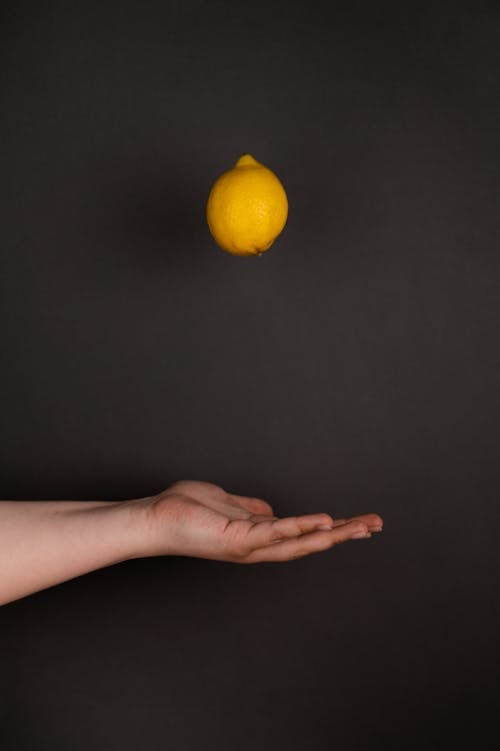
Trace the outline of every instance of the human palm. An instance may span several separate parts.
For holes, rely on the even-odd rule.
[[[177,482],[150,500],[150,555],[171,554],[242,563],[255,563],[267,561],[284,561],[294,559],[325,550],[347,540],[370,537],[371,533],[382,529],[382,520],[377,514],[366,514],[346,519],[333,519],[329,514],[320,513],[280,518],[274,515],[272,507],[262,499],[231,494],[211,483],[185,480]]]

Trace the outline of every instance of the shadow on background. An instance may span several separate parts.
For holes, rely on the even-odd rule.
[[[114,273],[129,274],[131,265],[139,272],[163,272],[174,269],[191,272],[200,264],[205,249],[212,243],[205,216],[205,207],[210,185],[198,176],[182,174],[180,169],[161,164],[158,169],[148,168],[128,172],[119,176],[113,175],[104,176],[102,182],[94,188],[96,197],[94,206],[88,208],[85,222],[90,232],[87,251],[93,261],[95,252],[99,252],[99,265],[103,271],[107,269]]]

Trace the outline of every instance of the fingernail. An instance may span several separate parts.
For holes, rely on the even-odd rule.
[[[371,537],[371,533],[369,532],[357,532],[359,533],[354,533],[351,537],[351,539],[362,539]]]
[[[324,525],[320,525],[315,529],[319,530],[330,531],[334,528],[332,526]]]
[[[373,527],[371,528],[371,532],[379,532],[383,530],[383,527],[381,526],[376,526],[378,527]]]

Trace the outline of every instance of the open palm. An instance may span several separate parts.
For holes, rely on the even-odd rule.
[[[255,563],[267,561],[286,561],[328,549],[346,540],[370,537],[371,533],[382,529],[382,519],[376,514],[366,514],[348,519],[335,519],[324,513],[278,518],[269,504],[261,499],[230,494],[218,486],[210,483],[186,480],[177,482],[150,500],[150,555],[171,554],[242,563]]]

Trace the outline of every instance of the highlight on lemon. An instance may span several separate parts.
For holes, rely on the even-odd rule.
[[[218,177],[211,189],[207,202],[206,213],[208,225],[213,238],[222,249],[234,255],[242,256],[259,255],[269,249],[286,224],[288,213],[288,203],[286,193],[278,177],[269,169],[248,154],[244,154],[233,167]]]

